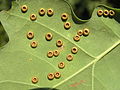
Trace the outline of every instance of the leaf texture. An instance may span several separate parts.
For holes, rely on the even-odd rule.
[[[56,88],[62,90],[120,90],[119,80],[120,76],[119,74],[120,64],[119,60],[120,58],[119,52],[120,54],[120,32],[119,28],[120,28],[119,20],[120,10],[118,9],[111,8],[107,6],[102,5],[94,9],[92,16],[89,20],[82,20],[76,17],[70,4],[69,1],[59,0],[20,0],[18,1],[13,1],[12,8],[8,11],[4,11],[0,12],[0,18],[1,22],[7,33],[9,37],[9,41],[7,44],[0,48],[0,90],[21,90],[19,89],[25,90],[29,89],[49,87],[50,88]],[[96,11],[100,9],[110,9],[115,10],[116,14],[114,18],[104,17],[98,17]],[[89,36],[86,37],[82,36],[79,42],[74,42],[73,37],[77,31],[85,28],[89,28],[90,32]],[[68,14],[70,19],[66,20],[71,23],[71,27],[68,31],[64,29],[64,23],[61,19],[61,14],[65,12]],[[45,10],[51,7],[54,11],[54,15],[50,17],[46,14],[43,16],[38,15],[38,10],[41,8],[45,8]],[[75,46],[78,48],[78,53],[72,55],[74,56],[73,61],[67,61],[65,56],[71,52],[71,48]],[[59,79],[49,80],[48,81],[47,74],[53,72],[60,72],[61,76]],[[57,57],[47,58],[47,52],[51,50],[56,50],[56,49],[60,50],[60,55]],[[44,35],[49,32],[53,34],[53,39],[47,42]],[[26,36],[28,31],[33,31],[35,35],[33,39],[29,40]],[[28,10],[26,13],[22,13],[20,8],[23,4],[28,6]],[[58,48],[56,45],[56,41],[60,39],[64,43],[63,47]],[[30,44],[33,40],[38,42],[37,48],[31,48]],[[31,78],[35,76],[39,78],[38,83],[34,84],[31,82]],[[33,21],[30,20],[30,15],[34,13],[37,15],[37,20]],[[58,63],[65,62],[65,69],[58,69]]]

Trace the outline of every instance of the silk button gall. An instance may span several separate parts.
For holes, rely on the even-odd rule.
[[[60,72],[56,72],[54,75],[56,79],[59,79],[61,76]]]
[[[23,13],[27,12],[28,8],[27,5],[23,5],[22,7],[21,5],[21,10]]]
[[[78,48],[76,47],[72,47],[71,51],[74,55],[75,54],[78,52]]]
[[[102,11],[104,10],[98,10],[97,13],[98,16],[102,16],[104,12]]]
[[[45,36],[46,40],[48,41],[52,40],[53,36],[51,33],[47,33]]]
[[[39,15],[41,16],[45,15],[45,9],[43,8],[42,7],[39,11]]]
[[[36,14],[31,14],[30,17],[31,20],[34,21],[38,18],[37,17]]]
[[[64,21],[66,21],[68,18],[68,14],[66,13],[64,13],[61,15],[61,19]]]
[[[50,7],[47,11],[47,15],[50,16],[51,16],[55,13],[54,12]]]
[[[57,40],[56,43],[57,46],[60,47],[64,44],[63,43],[62,40]]]
[[[58,65],[59,68],[62,69],[65,67],[65,63],[64,62],[60,62]]]
[[[32,48],[36,48],[38,44],[36,41],[32,41],[30,45],[31,45]]]
[[[65,30],[66,29],[70,29],[71,27],[71,23],[69,22],[65,22],[64,25]]]
[[[33,39],[34,35],[35,34],[31,31],[30,30],[27,34],[27,38],[29,39]]]
[[[73,37],[74,41],[79,41],[80,40],[80,36],[78,35],[76,35]]]
[[[83,35],[86,36],[88,36],[90,32],[89,29],[85,28],[83,31]]]
[[[110,9],[109,14],[112,18],[115,14],[116,13],[112,10],[111,11]]]
[[[53,53],[53,54],[56,58],[60,53],[58,50],[54,50]]]
[[[109,11],[108,10],[104,10],[104,14],[103,14],[105,17],[109,15]]]
[[[32,81],[32,83],[36,84],[38,82],[38,78],[37,77],[33,77],[31,81]]]
[[[68,61],[72,61],[73,59],[73,55],[72,54],[68,54],[66,58]]]
[[[48,51],[47,56],[50,58],[54,57],[53,56],[53,51]]]
[[[47,77],[49,80],[53,80],[54,78],[54,74],[53,73],[49,73],[47,76]]]
[[[83,30],[78,30],[77,33],[80,37],[81,36],[83,35]]]

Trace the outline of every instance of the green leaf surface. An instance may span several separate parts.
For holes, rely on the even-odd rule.
[[[4,11],[0,12],[0,20],[7,33],[9,37],[9,41],[7,44],[0,48],[0,90],[25,90],[37,88],[45,88],[43,87],[56,88],[62,90],[120,90],[119,80],[120,76],[119,74],[120,64],[119,60],[120,58],[119,52],[120,54],[120,29],[119,31],[120,26],[119,22],[120,10],[111,8],[106,6],[100,6],[95,8],[93,12],[90,20],[82,20],[76,17],[70,4],[69,1],[59,0],[21,0],[19,1],[13,1],[12,8],[8,11]],[[114,18],[104,17],[98,17],[96,11],[100,9],[111,9],[115,10],[116,14]],[[78,42],[74,42],[73,37],[79,29],[83,29],[87,28],[91,31],[88,37],[81,36],[81,40]],[[61,19],[61,14],[65,12],[68,14],[70,19],[66,20],[71,23],[71,27],[68,31],[64,29],[64,23]],[[45,14],[45,16],[39,16],[38,11],[41,7],[46,9],[51,8],[54,10],[54,15],[50,17]],[[75,46],[78,48],[78,53],[73,55],[74,57],[73,61],[67,61],[65,56],[71,52],[71,48]],[[47,52],[51,50],[56,50],[56,49],[60,50],[60,55],[57,57],[47,58]],[[57,71],[61,73],[61,77],[58,79],[48,80],[47,75],[52,72],[53,73]],[[26,36],[28,31],[34,31],[35,37],[30,41]],[[53,35],[53,39],[50,41],[46,41],[45,36],[50,31]],[[23,4],[28,6],[28,10],[26,13],[22,13],[20,8]],[[63,47],[58,48],[56,45],[56,41],[60,39],[64,43]],[[37,21],[30,21],[30,15],[33,13],[37,15]],[[33,41],[37,41],[39,45],[35,48],[31,48],[30,43]],[[31,82],[31,78],[35,76],[39,79],[38,83],[34,84]],[[65,62],[65,69],[58,69],[58,63]],[[74,22],[80,23],[78,24]]]

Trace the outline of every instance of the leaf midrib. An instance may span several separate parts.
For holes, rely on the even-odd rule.
[[[41,87],[39,86],[34,84],[26,83],[18,81],[8,80],[3,80],[5,81],[0,81],[0,85],[2,83],[6,83],[6,82],[19,84],[27,85],[37,87]]]

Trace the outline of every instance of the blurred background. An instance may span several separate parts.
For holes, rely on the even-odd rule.
[[[0,47],[6,44],[9,40],[8,36],[3,27],[0,21]],[[11,7],[11,0],[0,0],[0,11],[5,10],[9,10]]]

